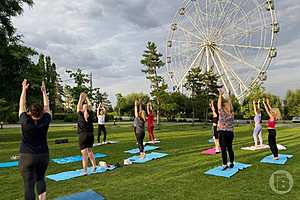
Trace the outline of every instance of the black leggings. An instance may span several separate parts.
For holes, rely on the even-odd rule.
[[[140,152],[144,152],[144,148],[143,141],[145,136],[145,132],[135,132],[136,139],[138,143],[138,147],[140,151]]]
[[[234,154],[232,146],[234,135],[232,131],[219,131],[219,137],[222,154],[222,157],[223,165],[227,165],[227,153],[228,151],[230,162],[231,163],[235,162],[234,161]]]
[[[101,131],[103,131],[104,135],[104,139],[103,140],[105,143],[106,139],[107,132],[104,123],[103,125],[99,124],[98,127],[98,136],[97,139],[99,144],[100,142]]]
[[[46,188],[45,175],[48,165],[49,159],[49,154],[33,154],[21,153],[20,156],[20,162],[19,166],[20,172],[23,178],[24,184],[25,200],[35,200],[35,185],[37,190],[38,195],[42,194],[42,193],[46,192]]]
[[[268,129],[268,142],[272,153],[274,157],[278,157],[278,150],[276,142],[276,130],[274,129]]]

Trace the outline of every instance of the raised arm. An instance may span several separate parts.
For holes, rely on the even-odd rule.
[[[214,116],[218,115],[217,114],[215,110],[214,103],[215,102],[211,99],[210,103],[210,107],[212,111]]]
[[[268,98],[266,98],[266,103],[270,111],[272,110],[272,107],[270,106],[270,102]]]
[[[135,99],[134,110],[135,117],[138,117],[138,101],[136,100]]]
[[[100,113],[99,114],[101,104],[99,104],[99,106],[97,108],[97,117],[98,117]]]
[[[254,110],[255,115],[257,115],[257,107],[256,102],[257,101],[253,100],[253,104]]]
[[[105,106],[102,106],[103,112],[105,114],[106,114],[106,110]]]
[[[263,101],[264,106],[266,111],[271,119],[272,118],[274,117],[269,109],[268,105],[264,102],[266,101]]]
[[[150,102],[148,102],[147,105],[147,112],[149,115],[150,111]]]
[[[92,104],[88,97],[86,95],[86,99],[89,112],[90,111],[92,110]]]
[[[43,80],[42,83],[41,90],[43,97],[43,110],[45,113],[49,113],[50,114],[49,100],[47,94],[45,84]]]
[[[221,110],[222,108],[222,96],[224,92],[223,89],[219,89],[218,103],[218,110]]]
[[[77,106],[77,112],[82,111],[83,107],[83,103],[86,99],[86,94],[85,93],[81,93],[79,99]]]
[[[28,89],[29,85],[29,84],[25,78],[22,83],[22,90],[19,103],[19,117],[21,113],[26,112],[26,93]]]

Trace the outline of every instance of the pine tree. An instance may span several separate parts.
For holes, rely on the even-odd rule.
[[[154,96],[154,98],[156,105],[156,111],[157,125],[159,125],[160,119],[160,115],[161,97],[167,88],[167,86],[164,81],[163,77],[158,75],[158,70],[166,64],[161,60],[162,54],[158,52],[156,44],[153,42],[148,42],[142,58],[141,62],[146,68],[141,71],[146,74],[146,78],[151,82],[151,91],[150,93],[153,98]]]

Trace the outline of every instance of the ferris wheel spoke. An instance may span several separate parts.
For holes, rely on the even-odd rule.
[[[222,62],[224,66],[227,66],[226,67],[230,72],[235,79],[239,82],[240,86],[244,87],[245,90],[249,89],[248,88],[245,84],[233,69],[230,65],[227,65],[227,63],[226,63],[224,58],[223,60],[219,52],[217,51],[216,50],[216,54],[220,61],[221,62]]]
[[[238,57],[235,56],[229,52],[219,47],[215,47],[223,53],[229,56],[243,64],[244,64],[250,67],[259,72],[261,70],[259,69],[255,66],[251,64],[250,64],[247,62]]]
[[[182,78],[179,83],[179,85],[182,84],[188,73],[194,65],[199,58],[203,52],[204,48],[201,48],[201,49],[195,58],[187,69],[183,74]]]
[[[192,32],[188,30],[180,25],[178,25],[176,26],[184,32],[202,41],[203,39],[202,40],[201,36],[199,36]]]
[[[218,46],[223,46],[238,47],[243,48],[258,49],[263,49],[268,50],[272,49],[270,47],[258,46],[246,45],[234,44],[218,43]]]
[[[196,17],[199,21],[201,26],[204,27],[204,23],[202,17],[201,18],[202,14],[205,14],[199,9],[201,8],[199,4],[199,2],[200,1],[196,0],[194,4],[193,5],[193,6],[195,10]],[[204,33],[205,37],[207,33],[204,31],[205,35]]]
[[[200,45],[198,44],[202,45],[204,43],[195,41],[187,40],[174,40],[174,39],[170,41],[177,43],[182,43],[195,44]]]
[[[231,80],[230,79],[229,75],[226,69],[226,68],[221,61],[220,59],[219,62],[220,63],[223,70],[225,74],[225,76],[228,82],[231,87],[231,88],[234,92],[234,93],[237,97],[237,94],[234,86]],[[219,72],[220,70],[217,63],[215,58],[214,56],[215,50],[213,54],[212,50],[210,48],[206,48],[208,49],[212,59],[218,70]],[[229,93],[230,89],[229,91],[227,84],[224,79],[225,78],[221,79],[223,83],[226,88],[227,93]],[[220,73],[219,73],[220,75],[222,74]]]
[[[189,15],[186,15],[186,17],[187,17],[189,21],[192,25],[197,32],[198,30],[198,33],[202,36],[200,36],[202,39],[203,41],[206,37],[206,34],[199,29],[199,28],[191,18]]]

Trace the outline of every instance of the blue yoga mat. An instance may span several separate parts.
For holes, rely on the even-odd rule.
[[[213,139],[209,139],[208,142],[209,144],[214,143],[214,140]]]
[[[79,155],[75,156],[71,156],[62,158],[50,159],[54,162],[60,164],[65,164],[69,163],[78,162],[82,160],[82,157]],[[100,153],[96,153],[94,154],[95,158],[102,158],[108,156],[105,154]]]
[[[12,161],[10,162],[6,162],[0,163],[0,168],[3,168],[14,167],[18,166],[18,163],[20,162],[16,161]]]
[[[55,181],[61,181],[70,179],[78,177],[83,176],[83,171],[81,168],[80,170],[70,171],[68,171],[51,175],[48,175],[47,178],[48,178]],[[92,167],[89,167],[87,171],[88,171],[88,175],[99,173],[103,173],[107,171],[112,170],[116,168],[114,165],[109,166],[111,167],[97,167],[96,173],[95,171],[94,173]]]
[[[263,163],[276,164],[282,165],[286,163],[288,159],[293,157],[293,155],[279,154],[278,157],[279,155],[279,159],[277,160],[273,160],[273,156],[271,155],[265,157],[259,162]]]
[[[220,176],[224,177],[229,178],[241,170],[242,170],[251,166],[250,164],[245,164],[237,162],[235,162],[233,168],[229,168],[223,171],[222,170],[222,166],[219,166],[209,170],[204,173],[205,174],[209,175]]]
[[[149,162],[147,161],[158,159],[166,156],[169,154],[156,152],[152,152],[150,153],[145,155],[144,159],[141,159],[140,156],[133,156],[127,159],[133,163],[142,163]]]
[[[144,150],[145,152],[148,151],[154,150],[160,148],[156,146],[146,145],[148,146],[144,146]],[[138,148],[134,148],[136,149],[133,149],[125,151],[126,153],[135,154],[139,153],[140,152]]]
[[[84,200],[82,199],[87,200],[104,200],[104,198],[100,195],[94,191],[92,190],[86,190],[88,191],[76,193],[71,195],[57,198],[54,200]]]

